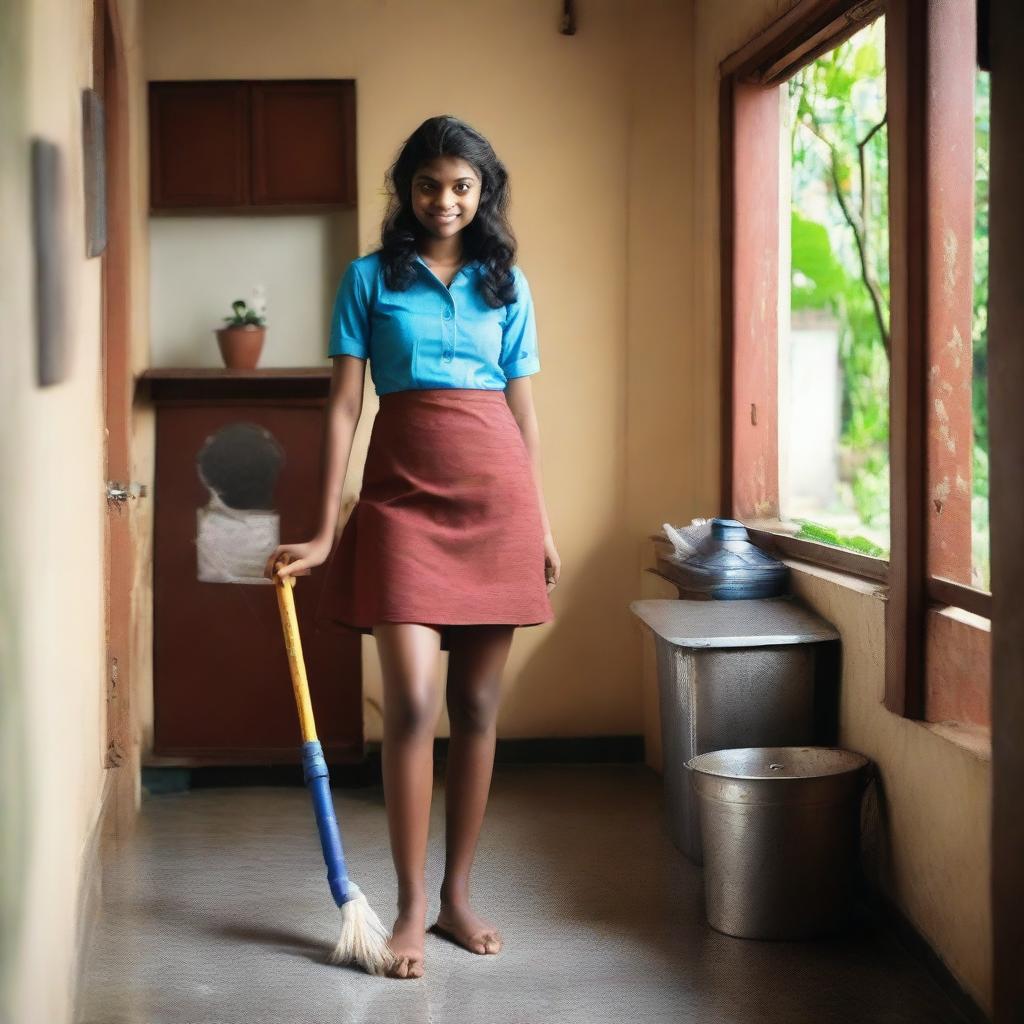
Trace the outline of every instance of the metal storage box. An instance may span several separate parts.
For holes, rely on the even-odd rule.
[[[671,838],[692,862],[702,864],[699,811],[687,761],[698,754],[725,748],[802,745],[833,742],[838,694],[835,648],[839,636],[835,628],[787,596],[765,599],[718,601],[659,599],[634,600],[629,607],[654,634],[658,671],[666,824]]]

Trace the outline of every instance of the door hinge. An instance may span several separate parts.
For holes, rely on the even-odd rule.
[[[106,481],[106,498],[108,502],[126,502],[131,498],[137,498],[146,496],[147,490],[145,484],[134,482],[124,483],[116,481]]]

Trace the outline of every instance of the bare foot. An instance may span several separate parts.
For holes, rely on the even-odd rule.
[[[496,954],[502,947],[502,938],[496,926],[476,915],[467,904],[442,903],[437,920],[430,930],[477,954]]]
[[[399,913],[394,925],[392,934],[387,943],[388,947],[397,959],[387,970],[387,976],[399,978],[419,978],[423,976],[425,904],[419,904]]]

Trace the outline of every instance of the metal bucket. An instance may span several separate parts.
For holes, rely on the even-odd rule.
[[[706,914],[709,924],[720,932],[745,938],[796,939],[838,931],[848,924],[857,882],[859,862],[860,799],[868,777],[868,759],[854,752],[828,747],[753,747],[721,750],[698,755],[688,762],[698,797],[703,849]]]

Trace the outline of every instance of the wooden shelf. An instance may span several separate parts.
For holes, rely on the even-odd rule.
[[[329,395],[332,367],[270,367],[247,370],[201,367],[150,368],[136,377],[136,394],[140,399],[161,403],[167,402],[245,399],[324,399]]]

